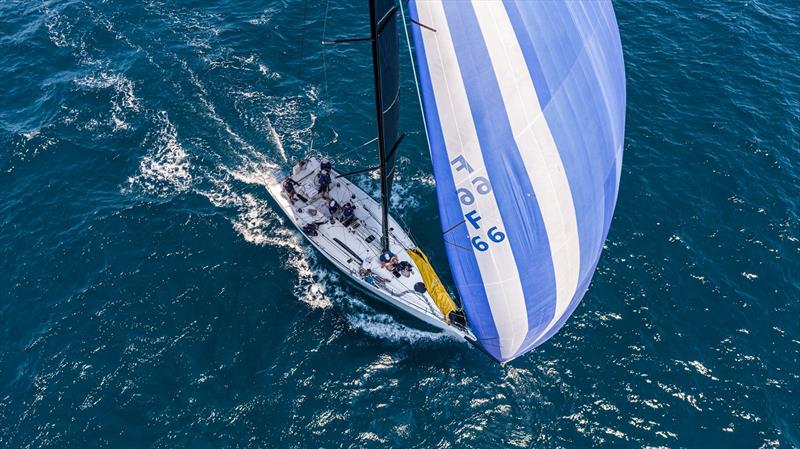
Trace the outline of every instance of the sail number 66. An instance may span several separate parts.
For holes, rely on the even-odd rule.
[[[487,235],[490,240],[496,243],[502,242],[505,238],[505,233],[497,229],[497,226],[494,226],[488,229]],[[472,244],[477,250],[482,252],[488,250],[489,244],[481,239],[480,236],[476,236],[471,239]]]

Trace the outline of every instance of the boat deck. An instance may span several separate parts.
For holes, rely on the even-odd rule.
[[[290,219],[312,244],[363,288],[378,298],[399,308],[432,325],[461,337],[468,335],[468,331],[446,323],[443,315],[428,292],[420,293],[418,284],[425,284],[417,266],[406,250],[417,247],[396,221],[390,217],[390,249],[400,260],[410,263],[413,268],[410,277],[397,277],[390,271],[380,266],[378,259],[381,253],[381,213],[380,204],[347,179],[339,176],[335,170],[330,171],[332,180],[329,195],[341,206],[349,202],[355,206],[354,218],[343,224],[339,215],[332,221],[326,200],[318,191],[317,177],[320,165],[319,161],[312,158],[301,171],[293,173],[292,178],[295,182],[295,200],[292,204],[279,181],[268,186],[269,191]],[[318,225],[316,235],[303,231],[304,226],[314,223]],[[364,270],[365,266],[371,267],[369,273]]]

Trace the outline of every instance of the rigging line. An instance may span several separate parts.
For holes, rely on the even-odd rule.
[[[403,7],[404,0],[399,1],[402,19],[403,17],[403,27],[407,45],[409,57],[412,68],[419,105],[427,144],[432,158],[432,151],[428,134],[427,123],[424,112],[420,88],[417,74],[416,67],[411,48],[411,42],[409,37],[408,28],[404,6]]]
[[[443,236],[447,234],[460,226],[460,225],[465,223],[466,221],[466,217],[456,224],[452,226],[443,232]]]
[[[373,143],[378,140],[378,139],[377,135],[376,137],[362,144],[357,148],[360,148],[366,146],[372,143]]]
[[[372,139],[357,146],[352,147],[336,154],[336,159],[342,160],[345,156],[349,156],[352,153],[359,150],[364,147],[375,142],[378,138],[376,137]],[[322,148],[326,148],[331,145],[330,143],[323,145]]]
[[[326,56],[327,51],[326,46],[323,45],[322,49],[323,67],[324,84],[325,92],[325,100],[330,101],[328,85],[327,69]],[[326,0],[326,4],[324,16],[323,27],[323,33],[322,40],[325,41],[326,39],[327,22],[328,18],[330,0]]]
[[[300,74],[301,80],[304,79],[304,71],[305,65],[303,60],[304,58],[304,45],[306,32],[307,22],[307,18],[308,0],[304,0],[303,20],[300,53],[300,61],[301,67]]]
[[[461,245],[457,244],[453,242],[448,241],[447,239],[443,239],[443,241],[447,244],[449,244],[457,248],[464,250],[468,252],[473,252],[472,250]]]

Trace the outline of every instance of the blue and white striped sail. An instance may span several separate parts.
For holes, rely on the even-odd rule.
[[[410,2],[410,17],[427,27],[412,25],[421,93],[448,256],[455,282],[471,326],[481,345],[496,359],[506,362],[540,345],[558,331],[583,297],[595,270],[608,230],[617,197],[623,150],[626,99],[624,65],[618,28],[611,1],[505,0],[416,0]]]

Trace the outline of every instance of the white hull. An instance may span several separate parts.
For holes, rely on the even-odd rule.
[[[333,170],[331,176],[333,180],[329,195],[341,205],[350,202],[356,206],[355,215],[356,219],[347,227],[338,220],[331,222],[325,201],[317,192],[316,176],[319,168],[319,162],[311,158],[305,168],[292,176],[299,194],[293,205],[284,191],[280,180],[275,180],[267,186],[268,191],[289,219],[314,247],[363,290],[372,296],[456,337],[475,341],[469,330],[448,324],[428,291],[420,293],[414,289],[415,284],[424,283],[414,260],[407,254],[406,249],[415,249],[416,245],[399,224],[390,216],[390,250],[402,261],[406,261],[415,266],[410,277],[396,277],[390,272],[373,264],[372,272],[367,274],[361,269],[362,263],[376,260],[380,254],[381,218],[379,203],[345,178],[337,178],[338,174]],[[317,235],[311,235],[302,229],[310,223],[318,223]]]

